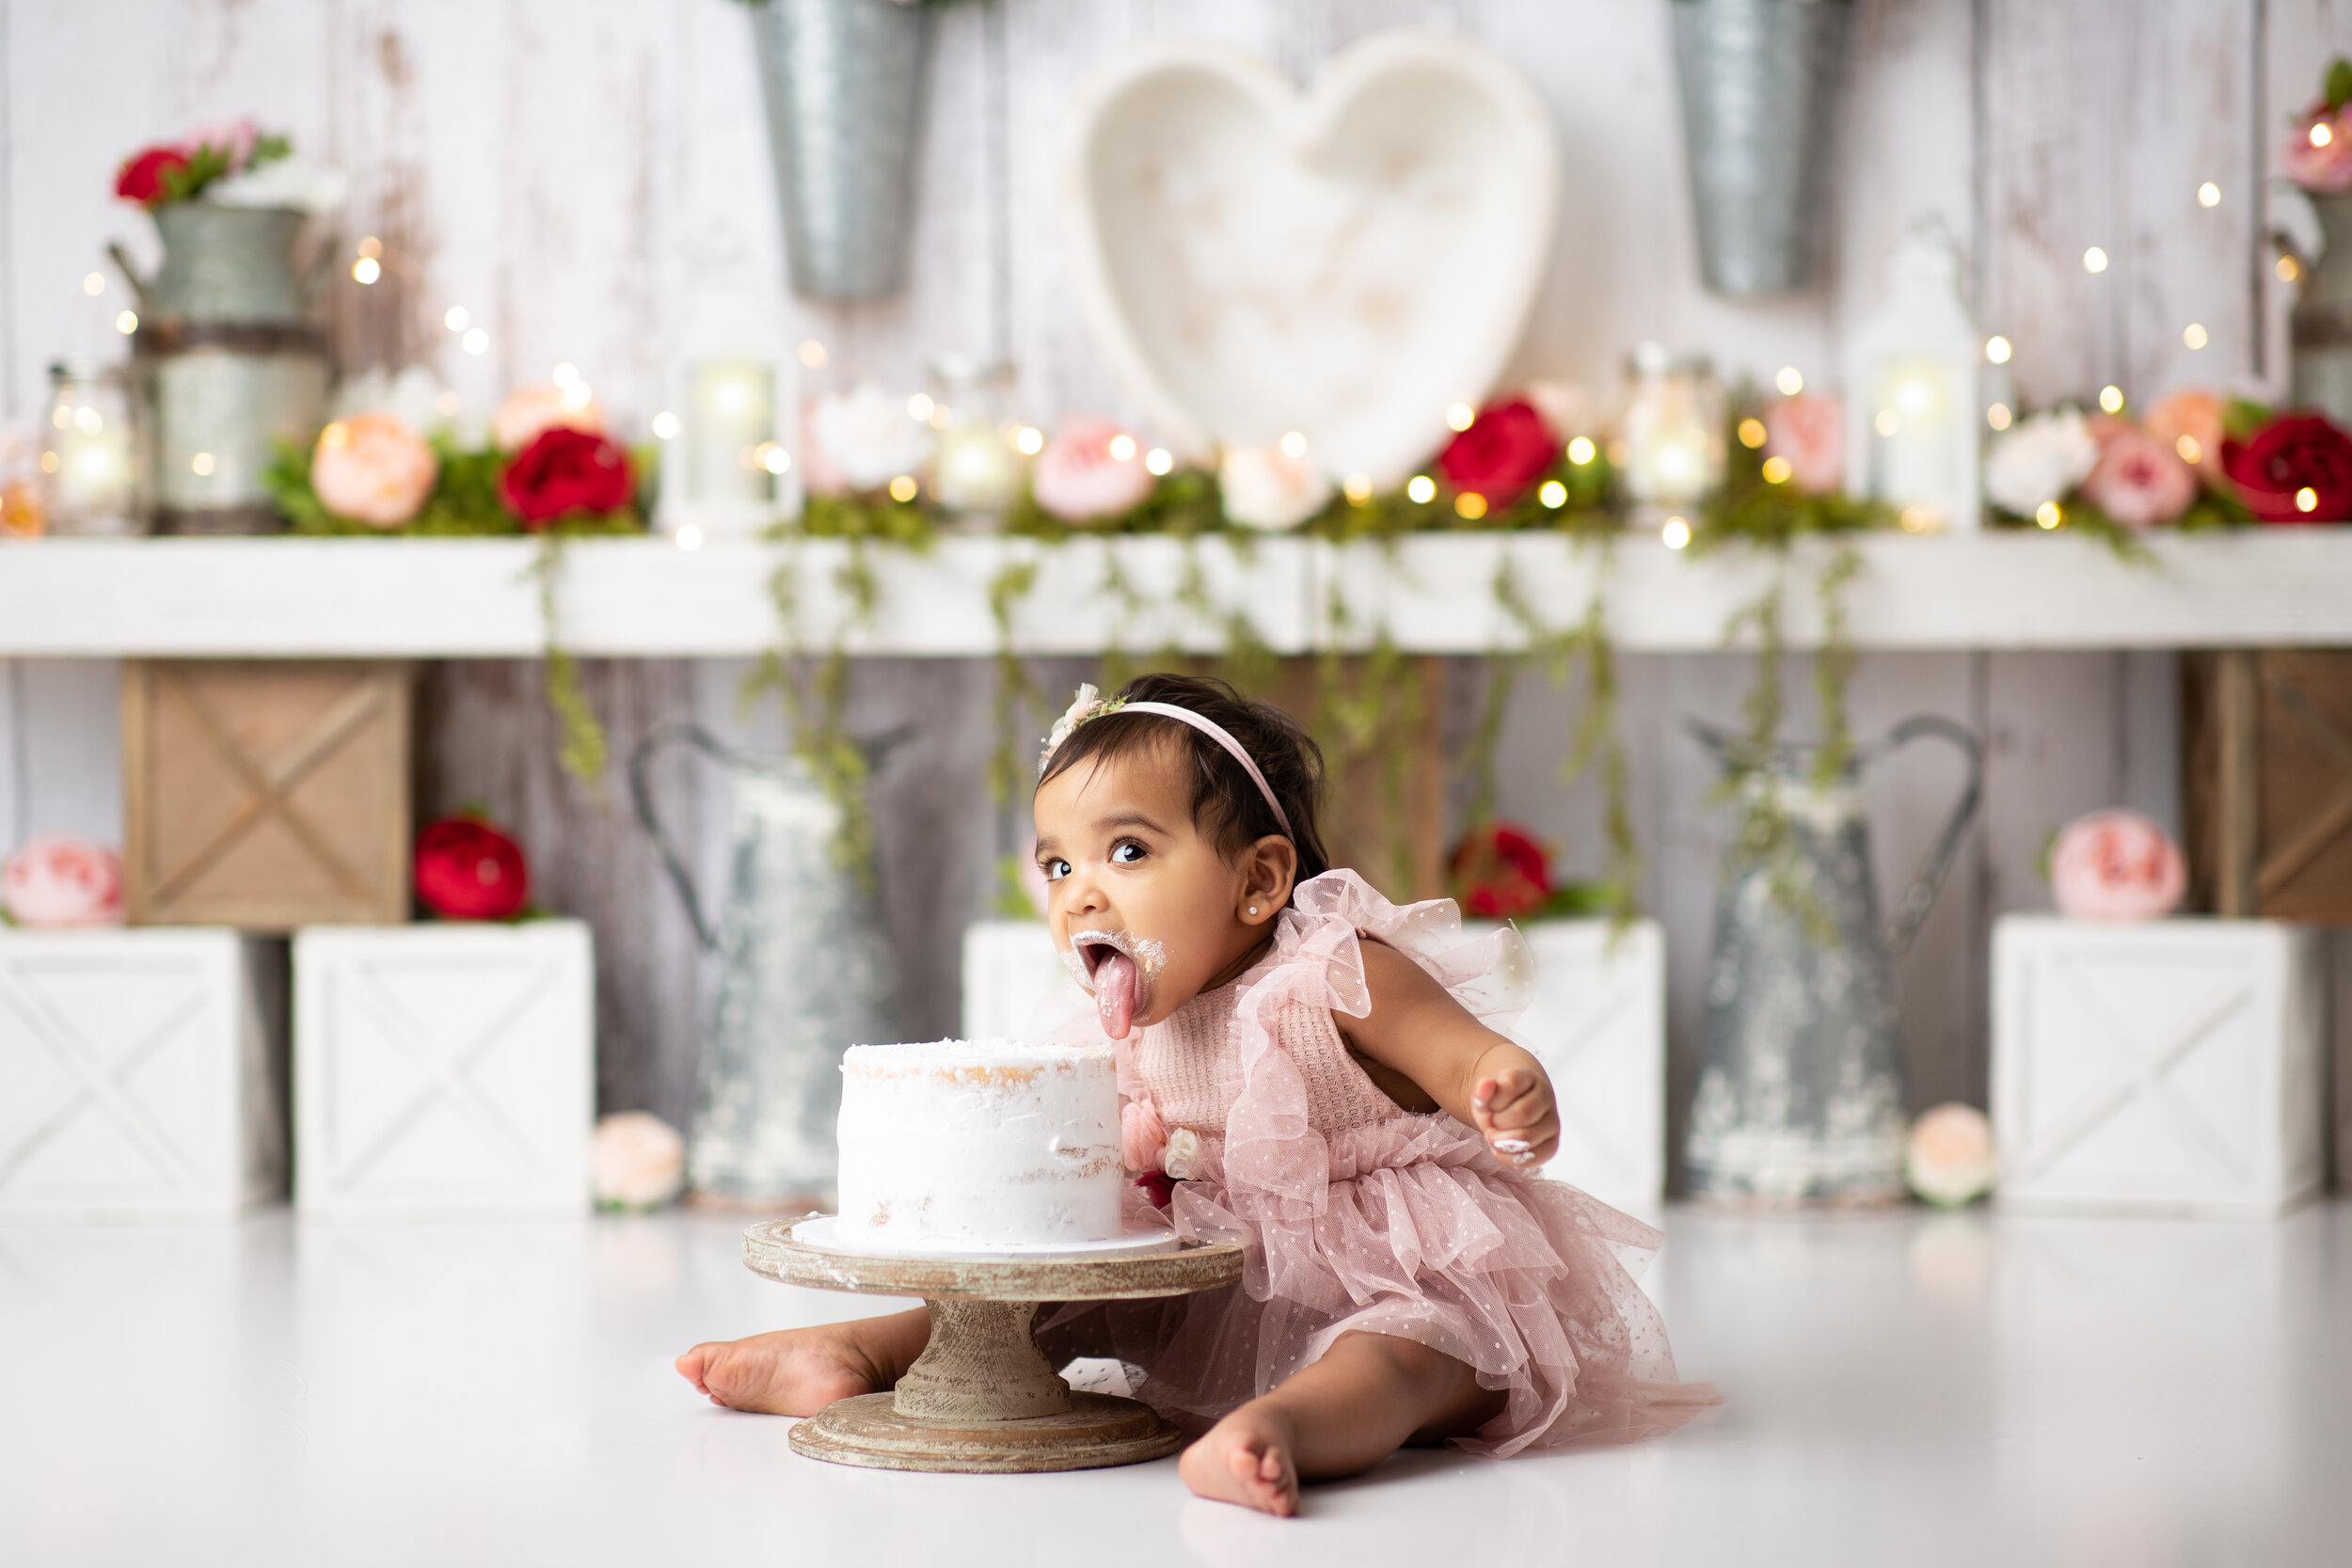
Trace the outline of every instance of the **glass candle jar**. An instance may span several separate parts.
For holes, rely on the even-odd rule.
[[[1017,374],[1009,362],[981,363],[962,356],[946,355],[932,361],[932,421],[939,434],[933,462],[933,494],[943,506],[959,513],[1000,515],[1019,497],[1026,463],[1015,443],[1016,426],[1010,416]]]
[[[51,396],[39,465],[48,487],[47,530],[55,534],[136,534],[146,531],[146,499],[138,412],[132,372],[125,366],[70,361],[51,365]]]
[[[1726,404],[1722,387],[1705,357],[1676,358],[1660,343],[1641,343],[1629,358],[1630,388],[1623,420],[1624,481],[1628,495],[1638,503],[1684,507],[1698,501],[1721,483],[1724,472]]]

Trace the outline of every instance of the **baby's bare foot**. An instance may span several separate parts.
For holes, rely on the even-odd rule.
[[[878,1391],[884,1382],[870,1360],[840,1324],[816,1328],[771,1332],[738,1340],[702,1342],[675,1359],[676,1370],[716,1404],[739,1410],[799,1417],[812,1416],[836,1400]]]
[[[1298,1512],[1299,1487],[1294,1456],[1295,1435],[1288,1418],[1254,1401],[1227,1416],[1180,1456],[1180,1473],[1189,1488],[1200,1497],[1226,1501],[1287,1518]]]

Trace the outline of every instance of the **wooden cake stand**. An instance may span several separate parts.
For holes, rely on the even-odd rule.
[[[1233,1245],[1187,1243],[1162,1253],[1101,1258],[894,1256],[834,1249],[794,1235],[813,1219],[758,1223],[744,1232],[744,1261],[752,1271],[783,1283],[848,1292],[921,1297],[932,1317],[929,1345],[893,1391],[843,1399],[792,1428],[789,1440],[796,1453],[833,1463],[908,1471],[1044,1472],[1120,1465],[1165,1457],[1184,1445],[1178,1429],[1136,1400],[1073,1390],[1040,1352],[1030,1329],[1039,1303],[1161,1298],[1221,1288],[1241,1278],[1244,1254]]]

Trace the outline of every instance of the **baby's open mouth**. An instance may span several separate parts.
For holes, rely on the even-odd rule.
[[[1104,1032],[1114,1039],[1125,1038],[1141,1006],[1149,966],[1139,960],[1150,944],[1137,942],[1123,931],[1091,930],[1073,933],[1071,952],[1083,983],[1094,993]]]

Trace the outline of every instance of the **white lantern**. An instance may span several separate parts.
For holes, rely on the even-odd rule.
[[[689,546],[707,538],[752,536],[798,509],[799,492],[787,413],[797,405],[797,377],[781,300],[751,264],[744,247],[722,234],[704,243],[693,259],[684,318],[666,384],[666,407],[656,419],[654,433],[661,441],[660,525]]]
[[[1693,505],[1722,483],[1725,466],[1725,402],[1721,385],[1705,357],[1676,358],[1661,343],[1645,342],[1634,348],[1629,366],[1630,384],[1622,422],[1625,447],[1623,472],[1627,492],[1638,504],[1673,507]]]
[[[1917,221],[1895,248],[1889,265],[1889,293],[1880,309],[1851,334],[1846,356],[1848,492],[1885,501],[1899,510],[1905,527],[1915,531],[1974,531],[1980,526],[1979,452],[1980,339],[1959,292],[1960,256],[1940,221]]]

